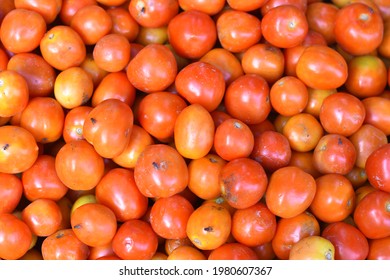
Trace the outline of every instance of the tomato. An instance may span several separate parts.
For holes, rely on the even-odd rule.
[[[365,236],[355,227],[349,224],[339,221],[341,222],[332,223],[326,226],[322,232],[321,236],[331,241],[335,248],[335,260],[365,260],[368,255],[369,249],[369,244]]]
[[[112,247],[115,254],[120,258],[126,260],[146,260],[151,259],[157,250],[158,244],[158,239],[156,234],[153,230],[150,224],[144,221],[140,220],[129,220],[120,225],[112,241]]]
[[[2,93],[0,96],[0,117],[11,117],[22,112],[26,107],[28,103],[29,99],[29,88],[26,79],[22,75],[17,72],[13,70],[4,70],[0,72],[0,90]]]
[[[69,188],[73,190],[90,190],[94,188],[103,176],[104,172],[104,162],[102,157],[95,151],[94,147],[85,140],[75,140],[65,144],[58,152],[55,159],[55,168],[58,176],[63,183]]]
[[[95,191],[96,198],[98,202],[110,208],[114,213],[118,221],[123,222],[132,219],[139,219],[146,213],[148,206],[148,200],[139,190],[134,179],[134,172],[131,170],[123,168],[114,168],[105,174],[96,186]]]
[[[269,99],[269,86],[266,80],[262,76],[255,74],[247,74],[236,78],[227,88],[224,97],[224,104],[229,115],[242,121],[247,124],[257,124],[266,120],[271,110],[271,105]]]
[[[380,55],[386,58],[389,58],[390,56],[390,20],[385,20],[384,23],[384,30],[383,37],[382,41],[377,50]]]
[[[2,213],[0,216],[0,258],[5,259],[14,260],[18,259],[24,255],[30,248],[32,240],[32,233],[27,224],[13,215],[8,213]]]
[[[83,61],[80,65],[80,67],[88,73],[91,77],[93,82],[94,88],[95,88],[99,85],[102,80],[108,73],[108,72],[104,70],[97,66],[96,62],[93,57],[93,54],[89,51],[86,55],[85,59]]]
[[[182,246],[189,247],[195,247],[191,241],[188,237],[184,237],[186,238],[174,239],[165,239],[164,243],[164,247],[165,253],[169,256],[173,251]]]
[[[306,172],[310,174],[315,178],[319,177],[322,174],[314,167],[313,162],[313,155],[312,151],[304,152],[299,152],[292,150],[291,157],[289,164],[289,166],[294,166],[298,167]]]
[[[73,230],[69,228],[70,229],[66,229],[60,230],[47,237],[43,240],[41,248],[42,254],[44,260],[86,260],[90,254],[90,250],[88,246],[77,238]]]
[[[331,3],[318,2],[314,2],[307,6],[306,15],[308,23],[310,29],[318,32],[324,36],[328,45],[335,43],[335,38],[334,29],[335,21],[339,8],[335,5]]]
[[[351,182],[351,183],[354,189],[356,189],[361,186],[367,182],[367,175],[365,169],[359,167],[355,165],[351,171],[344,176]]]
[[[185,189],[188,183],[188,170],[187,165],[184,159],[177,150],[165,144],[154,144],[146,147],[139,157],[134,168],[134,176],[136,184],[143,195],[147,197],[168,197],[179,193]]]
[[[191,246],[181,246],[176,249],[172,251],[172,253],[166,258],[169,260],[206,260],[206,258],[204,254],[199,250]]]
[[[160,27],[166,25],[178,14],[179,10],[179,4],[177,0],[169,1],[160,0],[154,1],[145,1],[135,0],[129,2],[128,9],[133,18],[138,22],[140,26],[151,27]]]
[[[105,245],[96,247],[90,247],[90,253],[88,257],[88,260],[95,260],[103,258],[116,257],[117,257],[113,251],[111,243]],[[118,258],[119,260],[119,257]]]
[[[364,106],[366,111],[366,115],[364,123],[373,125],[381,130],[388,136],[390,135],[390,115],[388,109],[390,105],[390,99],[384,97],[377,96],[373,97],[369,97],[362,100]]]
[[[214,148],[217,154],[222,158],[227,161],[240,158],[247,157],[251,154],[254,146],[254,138],[253,134],[248,125],[241,121],[237,119],[232,118],[224,121],[217,127],[215,132],[214,139]]]
[[[278,132],[270,130],[271,131],[264,131],[254,138],[254,147],[250,157],[255,160],[259,162],[266,171],[272,172],[280,168],[288,165],[290,161],[291,157],[291,150],[289,142],[287,138],[282,134]]]
[[[384,191],[376,190],[366,195],[360,202],[356,207],[353,218],[358,228],[367,238],[371,239],[375,239],[382,238],[390,236],[390,213],[389,209],[390,201],[390,194]]]
[[[19,8],[15,8],[5,15],[1,24],[0,37],[2,43],[7,50],[14,53],[19,53],[30,52],[37,48],[46,31],[46,23],[43,17],[38,12],[26,9]]]
[[[94,0],[63,0],[62,3],[61,9],[59,13],[59,17],[60,21],[66,25],[70,25],[71,20],[75,13],[80,9],[85,6],[90,5],[96,5],[98,1]]]
[[[304,12],[300,9],[293,5],[281,5],[269,10],[262,18],[261,27],[263,37],[271,44],[279,48],[288,48],[296,46],[302,43],[309,30],[309,26]]]
[[[275,259],[276,256],[273,250],[271,242],[267,242],[269,243],[265,243],[251,248],[255,251],[255,252],[257,256],[257,259],[262,260],[271,260]]]
[[[304,12],[306,12],[308,3],[310,2],[310,0],[306,1],[307,0],[268,0],[261,8],[261,13],[263,16],[271,9],[279,6],[286,5],[291,5],[295,6]]]
[[[135,42],[145,46],[152,43],[160,44],[164,44],[167,42],[168,38],[167,30],[167,26],[157,27],[151,28],[153,27],[144,27],[140,26],[138,34],[135,40]]]
[[[334,28],[335,39],[337,43],[342,49],[351,54],[356,56],[361,55],[368,54],[378,48],[381,43],[383,38],[384,25],[380,13],[363,3],[352,3],[343,7],[339,10],[335,19]]]
[[[83,62],[86,57],[86,47],[84,44],[82,39],[78,33],[70,27],[65,25],[56,25],[47,31],[40,41],[40,50],[43,58],[53,67],[59,70],[63,70],[75,66],[79,66]]]
[[[382,146],[374,150],[368,157],[366,163],[366,170],[368,179],[371,185],[377,189],[390,193],[390,157],[389,159],[390,151],[390,144],[387,143]]]
[[[256,161],[249,158],[238,158],[228,162],[227,164],[222,167],[219,180],[223,198],[225,198],[229,205],[237,209],[243,209],[255,205],[265,194],[267,187],[268,179],[262,166]]]
[[[226,85],[222,72],[217,68],[211,64],[200,61],[191,63],[179,71],[175,79],[175,86],[178,93],[191,104],[195,104],[196,103],[202,105],[208,112],[214,111],[220,104],[224,96]]]
[[[15,7],[14,0],[3,0],[0,7],[0,24],[2,23],[3,19],[7,13],[8,14],[11,10],[15,9]]]
[[[227,4],[233,9],[243,11],[252,11],[260,8],[267,3],[267,0],[255,0],[249,1],[231,0],[227,0]]]
[[[210,1],[196,0],[198,1],[190,0],[178,0],[179,5],[181,9],[185,11],[188,10],[198,10],[205,13],[210,15],[214,15],[221,11],[224,8],[226,0],[214,0]]]
[[[47,24],[49,24],[53,22],[56,18],[60,11],[62,6],[62,1],[60,0],[38,0],[40,1],[34,0],[15,0],[15,7],[18,8],[22,8],[35,11],[41,14]]]
[[[157,199],[152,206],[150,214],[150,222],[153,229],[155,233],[162,237],[166,239],[181,239],[187,237],[186,230],[187,223],[190,216],[193,213],[194,209],[190,202],[184,197],[178,194],[169,197],[161,198]]]
[[[182,110],[177,117],[174,126],[174,137],[175,147],[177,150],[183,157],[191,159],[198,159],[207,155],[213,146],[214,140],[214,130],[215,132],[214,122],[210,114],[202,105],[196,104],[192,104]]]
[[[335,247],[330,241],[323,237],[319,236],[309,236],[302,239],[296,243],[291,247],[289,258],[291,260],[334,260],[335,254]]]
[[[22,172],[28,169],[33,165],[37,158],[39,149],[36,141],[32,133],[25,129],[19,126],[8,125],[0,127],[0,172],[5,173],[10,173],[14,174]]]
[[[238,53],[242,52],[259,42],[262,37],[262,25],[260,19],[253,15],[249,13],[242,11],[231,9],[223,12],[219,15],[216,22],[216,26],[218,39],[222,47],[227,50],[233,53]],[[236,24],[231,24],[233,22]]]
[[[198,59],[204,55],[213,48],[217,40],[217,28],[215,23],[209,15],[203,12],[196,10],[187,10],[176,15],[169,21],[167,30],[169,42],[178,55],[190,59]]]
[[[215,203],[209,202],[211,203],[204,204],[195,209],[189,217],[186,228],[187,236],[198,249],[205,250],[212,250],[217,248],[224,244],[228,240],[231,230],[231,216],[229,212],[226,208]]]
[[[22,197],[23,193],[23,185],[21,180],[14,174],[0,173],[0,198],[2,202],[0,206],[0,214],[5,213],[11,213],[15,210],[19,203]]]
[[[260,202],[252,206],[248,207],[244,209],[237,209],[234,213],[232,217],[232,227],[231,232],[236,241],[247,246],[252,247],[260,245],[272,241],[275,234],[277,225],[275,216],[267,207],[264,203]]]
[[[133,42],[139,34],[140,27],[136,20],[132,17],[128,9],[124,8],[120,6],[115,6],[117,7],[112,7],[106,10],[107,14],[111,17],[112,27],[110,33],[117,34],[121,34],[127,38],[129,42]]]
[[[314,198],[316,190],[316,182],[312,175],[295,166],[287,166],[277,170],[271,175],[265,195],[266,205],[273,214],[282,218],[290,218],[302,213],[307,209],[308,209]],[[289,184],[285,184],[286,180]]]
[[[243,244],[236,242],[232,242],[234,243],[228,243],[224,244],[217,248],[211,251],[209,255],[208,260],[257,260],[258,258],[256,252],[251,248]]]
[[[112,158],[123,152],[129,141],[134,120],[133,111],[127,104],[117,99],[108,99],[98,104],[95,108],[93,108],[90,112],[85,120],[83,127],[83,135],[86,140],[93,145],[98,154],[105,158]]]
[[[81,206],[75,209],[71,216],[71,225],[74,232],[78,239],[87,245],[92,247],[101,246],[108,244],[111,242],[117,230],[117,222],[116,217],[114,213],[111,209],[104,205],[99,203],[89,203]]]
[[[116,72],[124,70],[126,66],[128,66],[131,56],[130,50],[131,48],[130,44],[128,40],[124,35],[118,34],[107,34],[99,39],[96,43],[93,50],[93,57],[98,67],[108,72]]]
[[[141,49],[136,56],[131,59],[127,67],[127,75],[129,80],[134,87],[142,91],[147,93],[166,90],[165,89],[174,82],[177,72],[177,65],[176,60],[171,50],[165,46],[157,44],[150,44]],[[155,58],[152,60],[149,58],[151,57]]]
[[[320,173],[324,174],[331,173],[335,173],[345,175],[350,172],[355,164],[357,156],[356,150],[354,146],[350,140],[344,136],[339,134],[326,134],[320,139],[313,152],[313,163],[315,167]]]
[[[93,45],[97,43],[102,37],[110,32],[112,27],[112,22],[111,18],[108,14],[105,9],[98,5],[87,5],[77,10],[76,12],[72,17],[70,23],[70,27],[78,33],[86,45]]]
[[[88,106],[79,106],[72,109],[71,109],[66,113],[63,126],[63,131],[62,136],[64,140],[66,143],[75,140],[82,140],[84,139],[83,132],[83,128],[85,120],[90,112],[93,108]]]
[[[356,205],[358,205],[363,198],[368,194],[376,190],[375,188],[370,185],[363,185],[355,190],[356,201]]]
[[[59,206],[53,200],[44,198],[39,198],[30,203],[23,209],[22,214],[22,220],[28,225],[32,232],[34,234],[38,236],[48,236],[54,233],[59,229],[62,219],[62,215]]]
[[[270,101],[273,109],[280,114],[287,116],[292,116],[301,113],[306,107],[308,103],[309,97],[309,92],[306,86],[302,81],[297,78],[293,76],[285,76],[275,81],[270,90]]]
[[[65,117],[64,111],[62,107],[58,101],[54,98],[50,97],[36,97],[31,99],[22,113],[20,119],[20,126],[30,131],[34,137],[37,142],[44,143],[51,143],[56,141],[62,136],[64,119]]]
[[[303,152],[307,152],[313,150],[316,146],[324,134],[323,128],[318,120],[314,116],[307,113],[299,113],[289,118],[286,122],[282,130],[282,134],[288,139],[291,149],[296,151]]]
[[[306,106],[303,112],[308,113],[312,115],[317,118],[319,118],[321,107],[325,98],[332,94],[337,92],[337,90],[336,89],[324,90],[318,89],[308,88],[308,101]]]
[[[22,173],[23,191],[24,195],[28,200],[33,201],[41,198],[50,199],[54,201],[57,201],[64,197],[68,190],[68,189],[59,179],[55,169],[55,159],[53,156],[42,154],[44,155],[39,155],[37,159],[31,167]]]
[[[276,231],[273,238],[271,242],[272,248],[275,254],[279,259],[286,260],[289,258],[290,251],[292,246],[300,240],[308,236],[319,235],[320,233],[320,226],[317,220],[313,215],[306,211],[302,213],[290,218],[282,218],[278,220],[277,225]]]
[[[344,92],[338,92],[328,96],[324,99],[320,110],[319,117],[322,126],[326,132],[336,134],[342,135],[347,137],[350,136],[358,130],[362,125],[366,116],[366,112],[363,103],[356,97],[348,93]]]
[[[390,237],[386,237],[384,238],[369,240],[369,250],[367,258],[369,260],[389,260],[390,258],[389,246],[390,242]]]
[[[348,66],[344,58],[335,50],[327,46],[318,45],[314,45],[306,48],[301,55],[296,66],[296,71],[297,77],[303,81],[308,87],[326,90],[331,89],[335,89],[343,85],[347,79],[348,75]]]

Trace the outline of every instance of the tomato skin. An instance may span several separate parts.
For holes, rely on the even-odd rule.
[[[267,186],[268,180],[265,172],[262,166],[257,161],[247,158],[238,158],[228,162],[221,170],[219,181],[220,183],[222,195],[225,198],[229,205],[237,209],[244,209],[254,205],[264,196]]]
[[[0,214],[5,213],[11,213],[15,210],[21,199],[23,194],[23,185],[21,180],[14,174],[0,173],[0,199],[2,202],[0,205]]]
[[[120,225],[112,241],[112,247],[115,254],[122,259],[127,260],[146,260],[151,259],[157,250],[158,244],[158,239],[156,234],[153,230],[150,224],[144,221],[140,220],[129,220]]]
[[[320,236],[309,236],[302,239],[293,245],[290,252],[289,260],[334,260],[335,249],[333,244],[325,238]]]
[[[335,260],[364,260],[367,258],[369,251],[369,244],[366,237],[355,227],[349,224],[339,221],[341,222],[332,223],[326,226],[322,232],[321,236],[327,239],[332,242],[335,247]]]
[[[89,106],[78,106],[68,111],[65,116],[64,123],[63,133],[62,136],[65,142],[67,143],[74,140],[81,140],[85,139],[83,135],[83,128],[85,120],[90,112],[93,108]]]
[[[306,13],[308,21],[309,27],[310,29],[318,32],[322,34],[325,38],[328,45],[335,43],[334,26],[335,19],[339,8],[335,5],[331,3],[315,2],[308,5]]]
[[[16,174],[24,171],[31,167],[36,160],[38,156],[39,149],[36,141],[32,133],[25,129],[19,126],[6,125],[0,127],[0,147],[2,147],[0,150],[0,172]]]
[[[390,260],[390,253],[389,249],[390,241],[390,237],[385,237],[385,238],[369,240],[369,252],[367,258],[367,260]]]
[[[388,136],[390,135],[390,116],[388,112],[388,109],[390,105],[390,99],[384,97],[378,96],[373,97],[369,97],[362,100],[364,106],[366,111],[366,117],[364,123],[370,124],[380,129]]]
[[[206,260],[206,256],[198,249],[197,249],[192,246],[180,246],[171,253],[167,258],[169,260]]]
[[[182,110],[177,117],[174,128],[174,138],[175,146],[178,151],[183,157],[191,159],[198,159],[207,155],[210,151],[214,142],[214,133],[215,129],[213,120],[209,112],[202,106],[198,104],[192,104]]]
[[[196,1],[192,0],[178,0],[179,5],[182,10],[198,10],[210,15],[214,15],[218,13],[224,8],[226,0],[218,0],[206,1],[200,0]]]
[[[13,70],[5,70],[0,72],[0,89],[3,94],[0,97],[0,117],[11,117],[20,113],[25,109],[28,103],[29,99],[29,90],[27,82],[23,76],[17,72]]]
[[[21,257],[29,250],[32,240],[32,233],[27,224],[12,214],[6,213],[2,213],[0,216],[0,258],[5,259],[13,260],[17,259]]]
[[[314,198],[316,189],[316,183],[314,179],[310,174],[295,166],[288,166],[279,169],[272,174],[269,180],[268,186],[265,194],[265,198],[267,206],[272,213],[282,218],[290,218],[302,213],[307,209],[308,209]],[[290,182],[290,184],[286,185],[285,181]]]
[[[60,11],[62,6],[62,1],[60,0],[53,0],[55,1],[47,0],[42,0],[38,1],[34,0],[15,0],[15,7],[18,8],[22,8],[35,11],[41,14],[47,24],[49,24],[53,22],[56,18]]]
[[[390,194],[384,191],[376,190],[366,195],[360,202],[356,207],[353,218],[358,228],[367,238],[372,239],[377,239],[386,237],[390,236]]]
[[[208,260],[257,260],[258,258],[254,250],[251,248],[243,244],[236,242],[232,242],[234,243],[228,243],[224,244],[217,248],[211,251],[209,257],[208,255]]]
[[[369,155],[366,162],[366,170],[368,179],[371,185],[377,189],[390,193],[390,144],[388,143],[378,148]]]

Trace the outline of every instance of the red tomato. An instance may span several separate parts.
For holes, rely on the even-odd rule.
[[[366,163],[366,170],[368,179],[371,185],[377,189],[390,193],[390,144],[388,143],[374,150],[368,157]]]
[[[337,6],[331,3],[318,2],[314,2],[307,6],[306,15],[310,29],[318,32],[323,35],[328,45],[335,43],[335,38],[334,29],[335,21],[338,10],[339,10]]]
[[[133,42],[136,38],[139,32],[140,27],[136,20],[132,17],[129,11],[125,7],[119,6],[115,6],[117,7],[112,7],[106,10],[106,11],[111,18],[112,24],[111,33],[117,34],[121,34],[127,38],[129,42]]]
[[[243,209],[255,205],[264,195],[267,188],[268,179],[262,166],[257,161],[247,158],[238,158],[228,162],[227,164],[222,167],[219,180],[221,188],[222,196],[225,198],[229,205],[237,209]]]
[[[226,0],[213,0],[209,1],[197,0],[178,0],[179,5],[181,9],[185,11],[188,10],[198,10],[210,15],[214,15],[221,11],[224,8]]]
[[[23,185],[21,180],[14,174],[0,173],[0,199],[2,202],[0,205],[0,214],[5,213],[11,213],[15,210],[19,203],[22,197],[23,193]]]
[[[236,242],[232,243],[228,243],[224,244],[217,248],[211,251],[208,260],[256,260],[259,258],[258,257],[255,251],[251,248],[243,244]]]
[[[367,258],[369,260],[390,260],[390,250],[389,252],[390,244],[390,237],[384,237],[386,238],[375,239],[369,240],[369,252]]]
[[[22,8],[35,11],[41,14],[47,24],[49,24],[53,22],[56,18],[60,11],[62,6],[62,1],[60,0],[38,0],[40,1],[32,0],[15,0],[15,7],[18,8]]]
[[[282,218],[290,218],[302,213],[307,209],[308,209],[314,198],[316,189],[316,183],[312,175],[295,166],[287,166],[277,170],[271,175],[265,195],[265,198],[267,206],[272,213]],[[284,183],[286,182],[291,182],[288,184]]]
[[[390,135],[390,115],[388,109],[390,105],[390,99],[384,97],[377,96],[373,97],[369,97],[362,100],[364,106],[366,111],[366,115],[364,123],[373,125],[381,130],[388,136]]]
[[[62,137],[66,143],[75,140],[81,140],[85,139],[83,135],[83,128],[85,120],[90,112],[93,108],[89,106],[79,106],[72,109],[71,109],[66,113],[63,126],[64,126],[63,131]]]

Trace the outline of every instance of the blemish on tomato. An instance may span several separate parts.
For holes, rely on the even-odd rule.
[[[4,150],[4,151],[8,149],[10,145],[7,143],[1,148]]]
[[[203,230],[207,232],[213,232],[213,227],[211,226],[207,226],[209,227],[205,227]]]

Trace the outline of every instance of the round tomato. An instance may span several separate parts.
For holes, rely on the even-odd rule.
[[[245,245],[237,242],[232,242],[234,243],[228,243],[224,244],[217,248],[211,251],[208,257],[208,260],[257,260],[258,258],[257,254],[256,253],[252,248]]]
[[[390,260],[390,249],[389,251],[390,245],[390,237],[386,237],[384,238],[369,240],[369,250],[367,258],[369,260]]]
[[[159,27],[167,25],[171,20],[173,18],[178,14],[179,10],[179,4],[177,0],[170,1],[160,0],[146,0],[148,1],[140,0],[133,0],[128,5],[128,9],[133,18],[138,22],[140,26],[151,27]]]
[[[15,210],[19,203],[22,197],[23,193],[23,185],[21,180],[14,174],[0,173],[0,199],[2,202],[0,205],[0,214],[5,213],[11,213]]]
[[[390,144],[388,143],[374,150],[368,157],[366,163],[366,170],[368,179],[371,185],[376,188],[383,191],[390,193]]]
[[[323,237],[319,236],[309,236],[302,239],[296,243],[291,247],[289,258],[291,260],[334,260],[335,254],[335,247],[330,241]]]
[[[11,117],[20,113],[25,109],[28,103],[29,99],[29,88],[26,79],[22,75],[17,72],[13,70],[4,70],[0,72],[0,90],[2,93],[0,96],[0,117]]]

